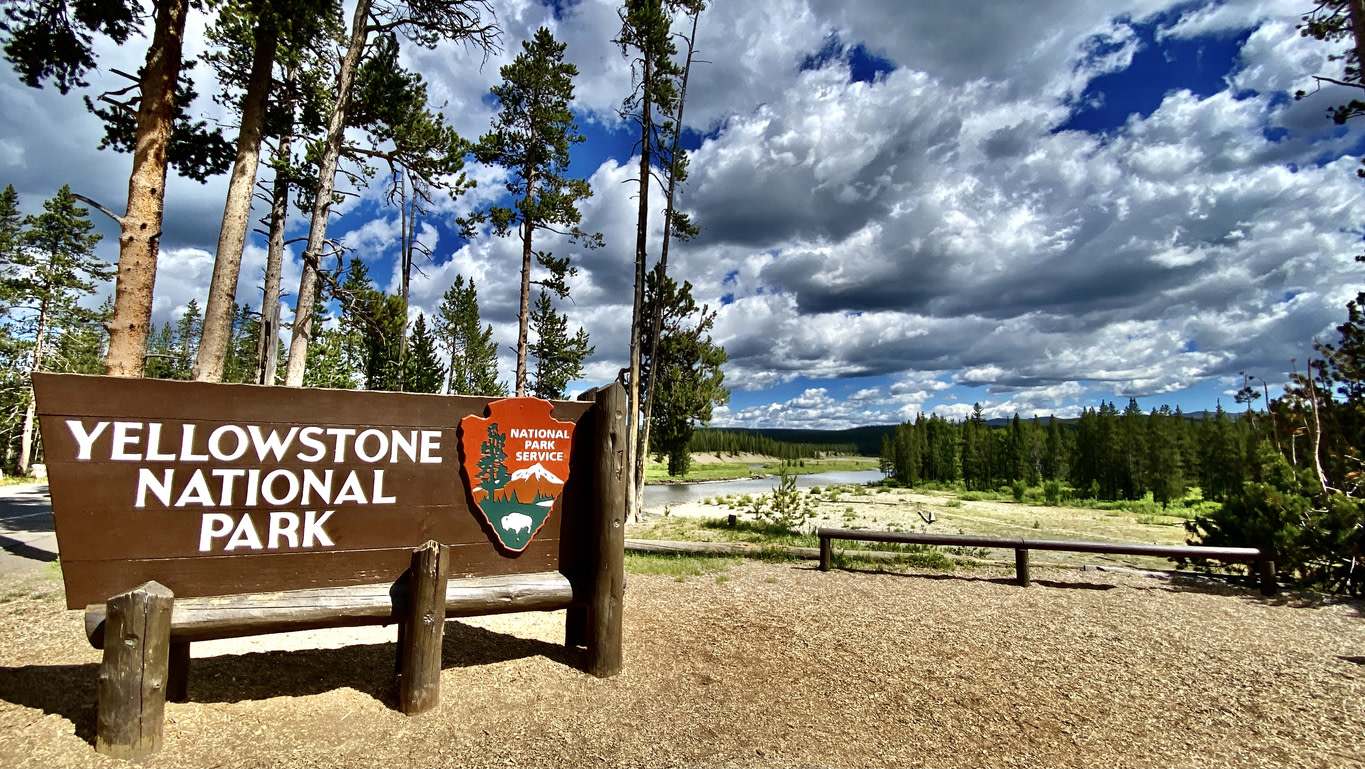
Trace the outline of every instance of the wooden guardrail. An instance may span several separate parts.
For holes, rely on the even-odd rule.
[[[1277,592],[1274,561],[1271,555],[1254,548],[1189,546],[1136,543],[1098,542],[994,537],[981,536],[820,528],[817,532],[820,543],[820,569],[827,572],[831,567],[833,540],[842,540],[944,546],[1014,549],[1016,556],[1016,576],[1021,587],[1030,585],[1029,550],[1035,550],[1154,556],[1158,557],[1253,562],[1258,566],[1261,594],[1269,596]]]

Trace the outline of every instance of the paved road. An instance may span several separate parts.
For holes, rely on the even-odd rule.
[[[57,560],[57,547],[48,484],[38,484],[0,487],[0,573],[7,574],[40,570]]]

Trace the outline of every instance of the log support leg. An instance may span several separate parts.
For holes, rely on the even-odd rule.
[[[401,710],[411,716],[431,710],[439,704],[442,649],[450,557],[448,548],[434,541],[429,541],[414,551],[403,639],[400,649],[401,664],[399,701]]]
[[[587,606],[572,606],[566,611],[565,645],[570,648],[581,647],[586,647],[588,642],[589,611]]]
[[[819,566],[820,571],[830,571],[832,564],[832,540],[827,537],[820,537],[820,543]]]
[[[171,613],[174,597],[172,591],[156,582],[149,582],[110,599],[106,605],[105,645],[99,674],[96,749],[99,753],[120,759],[139,760],[157,751],[162,745],[164,712],[169,674]]]
[[[1023,587],[1028,587],[1031,583],[1030,576],[1029,553],[1028,549],[1017,548],[1015,552],[1016,576],[1019,585]]]
[[[625,389],[618,384],[603,388],[596,393],[596,470],[591,508],[591,553],[589,567],[591,586],[587,615],[587,669],[590,674],[602,678],[618,675],[623,668],[622,615],[624,596],[624,522],[626,485],[629,481],[625,460],[627,439],[625,419],[627,406]]]
[[[167,700],[171,702],[188,702],[188,686],[190,667],[190,642],[173,642],[170,645],[168,667]]]

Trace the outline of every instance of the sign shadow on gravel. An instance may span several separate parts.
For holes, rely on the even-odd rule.
[[[0,667],[0,700],[23,707],[37,709],[48,715],[56,715],[70,722],[77,737],[93,745],[96,737],[95,724],[96,711],[90,704],[95,699],[99,664],[94,663],[60,665],[32,665],[16,667]]]
[[[370,695],[390,708],[397,704],[397,686],[392,674],[397,656],[396,642],[368,644],[352,644],[338,648],[263,651],[195,658],[191,662],[189,700],[200,703],[230,703],[264,700],[282,696],[309,696],[346,688]],[[581,651],[537,640],[521,638],[447,620],[443,639],[442,669],[478,666],[537,656],[541,656],[569,667],[582,668]],[[93,664],[89,676],[94,680]]]

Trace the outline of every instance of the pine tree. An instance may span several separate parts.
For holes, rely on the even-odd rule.
[[[510,478],[505,465],[506,458],[505,437],[500,431],[496,422],[488,426],[486,440],[481,444],[480,457],[477,462],[477,476],[478,484],[487,494],[489,499],[493,498],[494,493],[505,485]]]
[[[201,381],[223,381],[228,357],[236,354],[234,333],[238,327],[235,298],[243,249],[245,244],[260,153],[274,79],[272,75],[282,46],[287,60],[301,46],[328,39],[328,22],[334,19],[336,9],[332,0],[237,0],[217,5],[217,19],[207,36],[217,49],[209,54],[221,81],[229,86],[229,92],[217,100],[238,109],[240,122],[205,313],[202,336],[197,349],[194,378]]]
[[[94,248],[101,239],[87,217],[88,210],[80,206],[68,187],[64,185],[53,198],[45,201],[43,214],[26,217],[5,275],[0,280],[4,294],[12,304],[9,311],[11,321],[30,345],[27,372],[46,371],[49,337],[53,332],[73,327],[91,319],[94,313],[78,304],[81,299],[94,292],[97,283],[113,276],[110,268],[94,254]],[[22,430],[19,471],[27,474],[32,457],[35,427],[35,406],[30,395]]]
[[[141,377],[150,323],[168,163],[176,163],[184,174],[201,180],[223,168],[222,140],[200,122],[196,124],[184,115],[185,95],[181,73],[183,61],[182,48],[189,6],[184,0],[154,0],[153,27],[144,65],[136,82],[137,97],[106,114],[112,125],[105,144],[126,150],[135,148],[126,212],[120,217],[100,206],[121,226],[119,268],[106,373],[114,376]],[[85,86],[84,75],[95,66],[93,34],[99,32],[121,46],[138,30],[143,17],[142,4],[128,0],[92,3],[69,0],[37,0],[27,3],[8,3],[1,28],[5,55],[27,86],[37,87],[54,80],[62,94],[77,86]],[[87,98],[87,106],[99,113]]]
[[[449,368],[448,393],[489,396],[506,396],[508,390],[497,378],[497,344],[491,341],[493,327],[489,325],[481,329],[476,288],[472,279],[466,284],[463,275],[458,275],[445,293],[434,324],[437,338],[448,354]]]
[[[316,325],[315,332],[310,338],[303,386],[336,389],[355,389],[357,385],[357,369],[348,353],[348,334],[344,327],[331,325],[326,304],[319,298],[315,303],[314,314]]]
[[[112,298],[107,298],[91,316],[62,330],[52,355],[49,370],[62,372],[95,375],[103,374],[105,354],[108,342],[107,324],[112,314]]]
[[[625,0],[619,14],[623,24],[616,40],[625,56],[632,59],[632,91],[623,102],[621,112],[638,125],[640,158],[638,175],[634,288],[632,311],[628,390],[626,465],[634,471],[640,467],[639,455],[646,447],[641,446],[642,382],[645,306],[649,271],[647,247],[649,228],[649,192],[654,166],[665,154],[665,135],[658,127],[676,107],[677,93],[675,79],[681,72],[672,58],[677,52],[670,30],[672,20],[669,7],[661,0]],[[638,483],[629,483],[627,495],[627,519],[638,519],[640,495]]]
[[[691,284],[685,281],[680,285],[657,270],[651,271],[646,313],[658,313],[662,320],[657,346],[646,348],[642,363],[642,375],[655,377],[658,384],[656,400],[651,417],[651,450],[668,455],[670,475],[685,475],[690,457],[688,445],[695,426],[709,424],[714,406],[727,402],[730,393],[724,387],[722,366],[727,359],[724,349],[713,341],[710,333],[714,325],[715,313],[706,306],[698,306],[693,298]]]
[[[428,331],[424,315],[419,313],[417,320],[413,325],[407,353],[404,362],[404,390],[408,392],[429,393],[439,393],[445,380],[445,369],[440,363],[436,350],[435,341]]]
[[[0,267],[8,273],[15,268],[14,261],[18,253],[22,228],[22,219],[19,209],[19,199],[13,185],[8,185],[0,194]],[[6,309],[10,302],[9,292],[4,283],[0,281],[0,309]]]
[[[400,33],[413,43],[431,49],[443,40],[463,41],[487,51],[494,50],[500,30],[484,16],[492,17],[492,9],[486,0],[416,0],[376,3],[371,0],[357,0],[346,48],[337,66],[333,102],[325,137],[316,147],[317,172],[312,201],[308,241],[303,254],[304,264],[296,300],[295,322],[291,332],[289,363],[286,373],[286,385],[297,386],[303,382],[309,338],[312,332],[312,311],[316,296],[336,176],[343,151],[347,128],[352,125],[351,109],[363,53],[370,47],[370,35],[375,32]]]
[[[585,329],[580,328],[572,337],[568,334],[568,320],[554,309],[548,292],[542,289],[540,293],[531,316],[531,329],[535,335],[535,340],[529,351],[535,362],[531,391],[538,398],[565,398],[568,384],[581,376],[584,360],[593,353],[595,348],[588,344],[588,335]]]
[[[154,328],[148,339],[148,344],[144,374],[147,378],[160,379],[177,379],[176,372],[178,355],[174,326],[168,322]]]
[[[571,145],[583,142],[570,107],[578,68],[564,60],[565,44],[557,42],[549,30],[541,27],[513,61],[499,70],[503,82],[490,90],[500,107],[493,119],[493,130],[481,137],[474,154],[482,162],[499,165],[510,171],[506,189],[515,200],[513,206],[495,206],[465,219],[466,231],[476,223],[491,222],[495,233],[502,238],[515,230],[521,238],[521,282],[514,390],[519,397],[527,392],[527,361],[531,320],[531,293],[533,257],[552,274],[546,284],[562,298],[568,292],[564,280],[569,262],[534,250],[533,238],[538,230],[567,231],[572,241],[592,246],[600,245],[601,236],[581,232],[578,203],[593,194],[586,180],[568,177]]]

